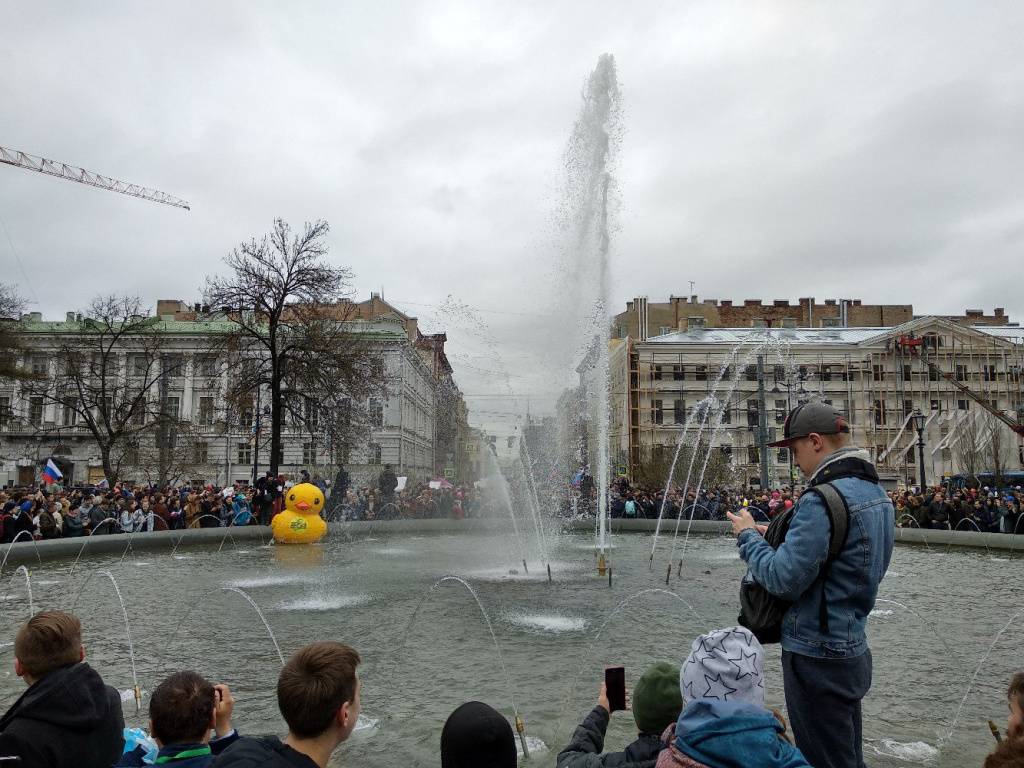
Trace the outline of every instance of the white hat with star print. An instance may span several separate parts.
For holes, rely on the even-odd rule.
[[[691,653],[683,663],[680,672],[680,687],[684,705],[696,699],[717,699],[721,701],[745,702],[764,707],[763,647],[751,632],[744,627],[728,627],[702,635],[693,641]]]

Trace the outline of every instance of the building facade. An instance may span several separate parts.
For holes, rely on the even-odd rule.
[[[125,392],[134,384],[145,391],[140,399],[159,402],[158,409],[140,408],[133,444],[119,456],[119,476],[130,481],[152,482],[156,463],[166,479],[166,462],[173,462],[175,481],[224,483],[250,479],[268,467],[267,391],[257,392],[253,402],[231,403],[227,397],[230,374],[217,339],[231,333],[235,325],[207,308],[162,300],[148,329],[161,335],[159,351],[149,351],[158,375],[137,377],[140,353],[137,341],[127,337],[112,353],[117,359],[109,367]],[[345,465],[355,483],[374,483],[385,463],[412,481],[432,479],[442,469],[460,428],[468,434],[466,407],[443,352],[444,336],[422,337],[414,319],[406,316],[374,295],[353,319],[344,320],[345,330],[365,340],[384,365],[381,395],[350,405],[361,435],[345,453]],[[97,483],[105,473],[95,437],[74,407],[63,407],[59,397],[38,394],[38,381],[53,375],[69,363],[61,358],[70,341],[87,332],[88,319],[71,313],[62,321],[46,321],[37,313],[24,316],[18,326],[25,348],[21,365],[37,382],[0,381],[0,483],[6,485],[34,483],[48,458],[53,458],[72,484]],[[305,419],[284,418],[279,471],[294,476],[304,469],[331,479],[337,467],[329,437],[307,413]],[[146,429],[146,422],[155,412],[163,428]],[[453,434],[439,445],[440,424]]]
[[[729,458],[737,483],[760,484],[762,445],[780,434],[788,410],[813,397],[836,405],[852,423],[855,441],[870,451],[880,473],[891,482],[914,485],[919,479],[918,438],[909,416],[917,409],[925,415],[925,477],[930,482],[968,469],[1020,469],[1023,462],[1018,436],[960,387],[966,387],[992,409],[1019,423],[1024,422],[1024,329],[1011,324],[974,326],[941,317],[921,317],[890,327],[742,328],[708,328],[700,324],[640,340],[626,337],[626,354],[613,356],[612,452],[627,459],[632,471],[646,451],[673,451],[685,432],[690,445],[699,438]],[[788,485],[799,480],[787,449],[767,450],[769,483]],[[713,402],[708,420],[704,420],[705,405]]]

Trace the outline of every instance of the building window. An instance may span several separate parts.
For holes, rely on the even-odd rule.
[[[930,410],[935,411],[941,411],[941,401],[937,399],[931,399],[930,402]]]
[[[873,414],[874,424],[877,426],[882,426],[886,424],[886,419],[885,400],[874,400],[873,409]]]
[[[204,355],[198,357],[197,363],[198,375],[205,377],[216,377],[218,374],[218,358],[214,355]]]
[[[146,410],[146,404],[144,398],[139,398],[132,403],[131,408],[131,423],[136,426],[140,426],[145,424]]]
[[[145,354],[135,354],[131,356],[131,375],[138,377],[142,377],[146,376],[149,370],[149,360]]]
[[[140,459],[139,448],[137,444],[133,443],[126,447],[122,458],[123,458],[124,463],[130,466],[136,466],[140,464]]]
[[[721,415],[721,422],[724,426],[732,423],[731,409],[729,405],[726,403],[722,410]]]
[[[775,422],[777,425],[781,425],[785,423],[786,415],[786,409],[776,409],[775,414]]]
[[[75,426],[77,423],[78,412],[76,406],[77,404],[75,398],[65,398],[63,402],[63,424],[67,426]]]
[[[685,423],[686,416],[685,411],[685,400],[678,399],[673,401],[674,423],[678,425]]]
[[[936,382],[940,380],[939,371],[937,367],[933,366],[929,366],[928,373],[928,378],[930,382]]]
[[[195,464],[203,465],[208,463],[208,444],[204,441],[197,441],[193,447],[193,458]]]
[[[661,365],[652,365],[652,381],[658,381],[662,380],[663,366]]]
[[[732,455],[733,451],[731,446],[725,445],[727,446],[720,446],[719,450],[723,458],[727,463],[732,464]]]
[[[212,426],[214,419],[214,398],[211,396],[200,396],[199,401],[198,421],[201,426]]]
[[[777,453],[777,462],[782,464],[788,463],[789,459],[789,454],[788,449],[784,448],[780,448]]]
[[[7,429],[11,418],[11,396],[0,396],[0,429]]]
[[[673,381],[681,381],[685,380],[685,367],[680,364],[672,365]]]
[[[174,420],[178,420],[180,416],[180,397],[176,396],[169,396],[164,399],[162,406],[162,415],[166,418]]]
[[[820,374],[822,381],[832,381],[832,375],[831,366],[827,365],[823,365],[820,370]]]
[[[986,364],[982,366],[982,379],[987,382],[992,382],[996,381],[996,366],[993,365]]]
[[[371,447],[370,463],[374,465],[380,465],[382,462],[382,447],[378,444],[371,444],[370,449]]]
[[[965,411],[969,409],[969,404],[968,400],[964,399],[957,399],[957,406],[958,410],[962,410]]]
[[[652,401],[651,414],[652,423],[657,424],[663,424],[664,417],[663,406],[663,401],[659,399]]]
[[[749,400],[747,404],[747,426],[759,426],[759,404],[757,400]]]
[[[757,365],[747,365],[744,370],[746,381],[758,381],[757,370]]]
[[[753,464],[755,465],[759,463],[759,450],[757,446],[747,446],[747,452],[748,464]]]
[[[43,398],[39,396],[30,398],[29,415],[29,423],[33,425],[38,425],[42,424],[43,416]]]
[[[33,355],[31,358],[31,371],[33,376],[45,376],[47,373],[47,357],[44,355]]]
[[[369,402],[369,410],[370,424],[372,428],[377,429],[383,428],[384,420],[383,404],[379,398],[371,398]]]
[[[310,430],[317,430],[319,422],[319,408],[315,400],[311,398],[306,398],[304,404],[304,416],[306,428]]]
[[[702,364],[695,366],[695,380],[700,381],[707,381],[708,377],[708,372],[707,365]]]
[[[245,465],[252,463],[252,445],[247,441],[237,443],[237,463]]]
[[[902,371],[902,379],[907,382],[911,381],[912,377],[912,372],[911,365],[907,364],[903,364],[901,369]]]
[[[965,381],[968,377],[967,366],[962,364],[957,364],[956,367],[955,378],[959,381]]]
[[[885,380],[885,371],[883,365],[876,364],[872,366],[873,381],[879,382]]]
[[[255,416],[254,404],[250,401],[241,404],[239,411],[239,426],[246,428],[254,426]]]
[[[163,375],[167,377],[179,377],[184,375],[184,357],[180,354],[164,354],[161,359]]]
[[[305,442],[303,445],[303,465],[315,465],[317,462],[317,455],[315,443],[311,442]]]

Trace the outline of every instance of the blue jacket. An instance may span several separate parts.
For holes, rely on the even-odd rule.
[[[697,699],[690,702],[682,712],[677,722],[672,746],[692,759],[711,768],[734,768],[753,766],[760,768],[810,768],[809,764],[798,749],[780,737],[783,727],[773,714],[753,704],[742,702],[728,702],[709,699]]]
[[[208,745],[198,744],[189,744],[167,745],[159,750],[158,759],[169,768],[205,768],[211,764],[215,757],[237,741],[239,737],[237,731],[233,730],[223,737],[212,739]],[[145,751],[141,746],[124,754],[114,768],[139,768],[146,765],[143,759]]]
[[[819,494],[805,492],[799,498],[784,542],[775,550],[753,529],[741,531],[737,541],[742,559],[747,563],[750,576],[774,595],[792,602],[782,621],[781,643],[784,650],[811,657],[857,657],[868,650],[865,628],[868,615],[874,606],[879,585],[890,563],[894,540],[894,511],[890,500],[877,482],[877,476],[864,451],[846,449],[826,458],[809,482],[811,486],[830,481],[843,496],[849,509],[849,530],[845,546],[831,565],[823,590],[818,575],[828,556],[830,532],[827,510]],[[822,591],[827,599],[828,630],[823,632],[818,618]]]

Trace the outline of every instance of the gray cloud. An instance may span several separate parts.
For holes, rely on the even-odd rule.
[[[333,258],[354,268],[361,294],[382,287],[432,330],[448,329],[459,380],[472,399],[480,421],[507,430],[526,401],[512,401],[499,371],[507,371],[513,392],[532,394],[531,407],[549,406],[568,365],[551,340],[566,330],[557,308],[570,276],[558,275],[552,243],[562,150],[578,108],[583,81],[602,51],[617,54],[626,128],[618,171],[622,210],[614,244],[612,307],[639,293],[657,299],[687,292],[692,279],[701,295],[720,298],[849,297],[914,304],[921,313],[1004,306],[1018,320],[1024,312],[1017,276],[1024,228],[1023,192],[1024,57],[1019,53],[1024,11],[1017,3],[887,3],[813,4],[795,2],[619,4],[307,3],[297,9],[269,3],[179,3],[169,5],[40,3],[5,9],[0,143],[166,191],[193,202],[188,213],[0,166],[0,215],[28,275],[24,278],[4,237],[0,237],[0,265],[45,315],[58,316],[102,291],[128,291],[147,298],[195,298],[203,277],[237,241],[266,231],[272,218],[331,220]],[[477,311],[451,311],[449,293]]]

